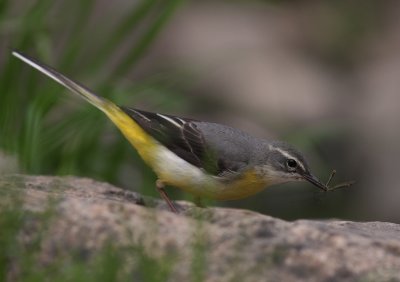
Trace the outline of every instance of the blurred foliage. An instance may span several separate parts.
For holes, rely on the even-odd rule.
[[[90,0],[74,2],[56,2],[49,0],[39,0],[28,3],[20,1],[2,1],[0,6],[0,24],[2,56],[0,79],[0,149],[18,156],[21,171],[27,173],[56,174],[72,174],[97,178],[121,185],[123,181],[122,171],[124,167],[143,172],[138,174],[139,177],[129,179],[136,188],[147,186],[142,184],[153,182],[154,177],[142,163],[135,152],[110,123],[99,111],[84,103],[77,108],[81,101],[74,102],[74,96],[67,96],[61,93],[67,91],[41,74],[12,57],[10,48],[20,50],[55,68],[86,85],[117,103],[133,104],[139,96],[141,100],[158,101],[166,101],[160,106],[168,109],[188,103],[178,91],[171,91],[171,85],[153,77],[132,82],[125,80],[128,73],[146,53],[154,40],[166,24],[182,0],[159,1],[155,0],[138,1],[128,9],[124,10],[122,15],[107,15],[105,22],[99,22],[102,17],[92,15],[99,12],[98,1]],[[108,17],[115,17],[111,22]],[[143,181],[138,180],[143,175]]]

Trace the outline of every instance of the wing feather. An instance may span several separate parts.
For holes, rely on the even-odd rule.
[[[210,174],[217,175],[223,172],[218,166],[218,160],[213,152],[207,145],[201,132],[197,127],[194,120],[180,117],[149,112],[125,107],[121,107],[123,111],[136,121],[144,130],[162,144],[168,148],[181,158],[194,165],[205,170]]]

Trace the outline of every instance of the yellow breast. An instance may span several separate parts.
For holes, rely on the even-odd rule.
[[[213,176],[208,174],[203,170],[187,162],[179,157],[149,135],[133,120],[117,107],[109,107],[105,112],[137,150],[143,159],[154,171],[161,180],[168,185],[176,187],[194,195],[219,200],[231,200],[243,198],[250,196],[262,190],[269,185],[267,182],[259,177],[255,171],[249,171],[237,176],[235,175],[230,179]]]
[[[180,158],[163,146],[161,145],[157,150],[156,158],[157,160],[152,167],[161,180],[167,184],[181,189],[196,196],[219,200],[231,200],[243,198],[253,195],[267,187],[268,183],[259,177],[255,171],[248,171],[240,175],[233,175],[231,179],[224,178],[207,174],[204,170],[198,168]]]

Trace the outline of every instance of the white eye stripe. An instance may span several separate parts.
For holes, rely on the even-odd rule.
[[[291,159],[295,160],[300,167],[304,170],[305,170],[305,168],[303,164],[295,157],[291,155],[287,152],[279,148],[275,147],[271,145],[270,144],[269,149],[272,151],[276,151],[283,155],[284,156],[289,159]]]

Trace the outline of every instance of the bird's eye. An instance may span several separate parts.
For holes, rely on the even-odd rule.
[[[297,166],[297,162],[293,159],[288,159],[287,162],[287,166],[292,169],[296,168]]]

